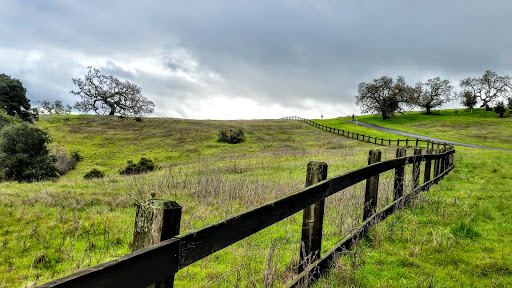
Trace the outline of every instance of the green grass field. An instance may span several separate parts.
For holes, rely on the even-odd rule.
[[[155,192],[161,198],[177,201],[183,208],[181,232],[187,232],[294,192],[303,187],[307,161],[323,161],[329,164],[329,177],[365,166],[369,149],[383,149],[383,159],[391,159],[395,153],[392,147],[380,147],[327,133],[299,121],[282,120],[226,121],[203,121],[157,118],[149,118],[137,123],[131,118],[91,116],[47,116],[36,124],[49,132],[53,140],[52,148],[67,151],[77,151],[85,158],[76,168],[55,182],[24,183],[0,182],[0,286],[11,287],[33,286],[118,257],[130,252],[128,246],[131,240],[135,213],[134,202]],[[512,214],[510,190],[512,175],[509,169],[512,153],[464,148],[457,148],[456,167],[441,183],[410,206],[376,227],[352,251],[341,256],[332,272],[318,283],[318,287],[462,287],[508,287],[512,285]],[[176,287],[280,287],[295,274],[299,248],[301,214],[291,217],[180,271],[176,276]],[[356,225],[364,187],[363,183],[327,199],[323,252]],[[160,167],[159,171],[137,176],[119,176],[118,171],[130,160],[137,161],[141,156],[153,159]],[[239,129],[246,131],[246,142],[234,145],[215,142],[220,129]],[[388,201],[393,173],[386,173],[381,178],[382,206]],[[346,130],[395,140],[395,135],[374,132],[367,128],[347,126]],[[84,180],[83,175],[94,167],[106,172],[107,176],[99,180]],[[456,116],[461,126],[468,116],[461,117],[460,113],[444,117],[447,123],[453,123]],[[492,125],[480,127],[486,135],[493,135]],[[337,120],[324,120],[326,125],[348,125]],[[474,144],[487,145],[503,145],[483,140]],[[407,127],[414,126],[415,121],[408,121]],[[510,119],[492,119],[492,123]]]

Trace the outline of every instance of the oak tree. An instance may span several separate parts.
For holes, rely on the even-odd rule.
[[[450,85],[450,80],[441,80],[440,77],[435,77],[437,78],[429,79],[426,83],[418,82],[412,91],[410,100],[412,104],[416,105],[425,109],[426,109],[426,114],[431,114],[431,109],[441,106],[446,103],[452,100],[451,91],[454,87]]]
[[[82,112],[94,111],[97,114],[103,114],[114,115],[117,113],[124,116],[138,116],[154,113],[154,103],[143,96],[140,87],[127,81],[123,82],[117,78],[113,76],[102,74],[96,67],[88,66],[88,72],[83,79],[79,78],[73,78],[72,80],[75,85],[78,86],[78,90],[69,92],[81,97],[82,101],[76,102],[74,108]]]
[[[356,104],[359,105],[363,113],[378,113],[382,115],[383,121],[393,116],[395,112],[403,112],[403,107],[409,104],[407,97],[410,93],[411,87],[406,84],[404,78],[400,76],[395,80],[388,76],[384,76],[374,80],[370,83],[363,82],[358,85],[358,94],[356,97]]]
[[[0,109],[4,111],[7,115],[17,117],[25,121],[30,122],[37,118],[37,113],[31,109],[30,100],[26,96],[26,90],[23,86],[21,81],[2,73],[0,76]]]
[[[473,78],[469,77],[461,80],[460,85],[463,91],[468,91],[472,93],[481,100],[483,105],[486,109],[486,111],[491,111],[490,104],[500,98],[506,96],[508,92],[511,85],[511,80],[510,76],[500,76],[495,71],[487,70],[482,77],[478,78]]]

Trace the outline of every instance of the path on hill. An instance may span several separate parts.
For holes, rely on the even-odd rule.
[[[452,141],[436,138],[415,134],[405,132],[388,128],[373,124],[365,123],[366,122],[353,121],[345,120],[346,122],[368,128],[375,129],[380,131],[387,132],[404,136],[409,137],[427,140],[441,142],[445,142],[449,144],[468,147],[474,148],[489,149],[507,151],[512,151],[511,149],[500,148],[484,146],[477,145],[464,143],[460,142]]]

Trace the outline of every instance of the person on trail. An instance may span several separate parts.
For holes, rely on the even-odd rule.
[[[353,113],[352,117],[352,121],[355,121],[355,115]]]

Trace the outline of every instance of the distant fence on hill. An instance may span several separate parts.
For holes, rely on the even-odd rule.
[[[415,138],[416,139],[388,139],[380,138],[362,134],[351,132],[347,130],[342,130],[320,124],[311,120],[295,116],[291,116],[289,117],[283,117],[282,119],[292,120],[296,120],[301,121],[331,133],[362,141],[379,145],[384,146],[403,146],[410,147],[408,146],[420,147],[433,148],[448,147],[449,143],[433,141]]]
[[[232,217],[217,222],[195,231],[178,235],[182,208],[174,202],[152,199],[142,206],[138,206],[135,224],[134,245],[148,246],[115,260],[86,269],[62,278],[48,282],[39,287],[147,287],[173,287],[175,273],[191,264],[258,232],[296,213],[303,211],[302,238],[302,246],[299,252],[300,260],[299,274],[289,283],[287,287],[307,286],[312,279],[317,279],[328,269],[336,255],[350,248],[352,243],[367,233],[372,226],[382,221],[403,205],[407,204],[418,194],[436,184],[453,169],[455,160],[455,151],[453,146],[433,150],[429,149],[415,148],[412,156],[406,156],[406,149],[402,147],[397,148],[397,158],[381,162],[381,151],[373,149],[369,151],[368,166],[337,176],[327,179],[327,164],[318,162],[307,163],[306,188],[285,197]],[[362,222],[325,254],[321,256],[322,235],[325,198],[366,180]],[[377,199],[379,192],[379,174],[394,170],[393,194],[392,203],[377,212]],[[404,191],[405,167],[412,164],[412,180],[411,191]],[[147,239],[156,237],[147,231],[160,230],[155,243]],[[420,186],[421,167],[423,167],[423,180]],[[140,226],[142,232],[136,230]],[[143,233],[146,238],[140,238]]]

